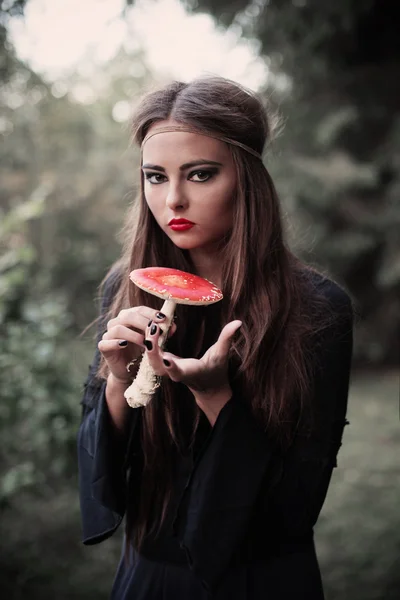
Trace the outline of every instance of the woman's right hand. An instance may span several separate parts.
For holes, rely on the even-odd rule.
[[[107,323],[107,329],[98,345],[99,350],[104,357],[110,372],[118,381],[128,384],[132,382],[132,374],[136,370],[132,367],[129,372],[131,376],[127,373],[127,365],[133,360],[140,357],[145,348],[144,343],[146,327],[148,327],[150,321],[153,321],[161,326],[166,317],[163,314],[149,307],[143,306],[139,306],[128,309],[124,309],[114,318]],[[176,325],[173,324],[169,332],[169,337],[176,331]]]

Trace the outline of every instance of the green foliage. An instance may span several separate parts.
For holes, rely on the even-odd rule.
[[[387,58],[393,55],[399,48],[396,33],[396,19],[399,15],[399,6],[391,0],[340,0],[333,2],[313,0],[184,0],[184,4],[191,10],[211,13],[224,27],[233,26],[241,31],[245,37],[253,37],[259,40],[262,52],[273,62],[275,53],[281,54],[279,60],[285,71],[297,76],[298,80],[304,77],[308,79],[317,77],[333,67],[351,70],[355,65],[375,61],[374,51]]]
[[[0,81],[6,81],[12,73],[14,69],[14,53],[8,41],[8,35],[7,26],[8,22],[11,17],[18,17],[22,16],[27,0],[1,0],[0,3]]]
[[[326,270],[351,292],[358,311],[355,362],[363,363],[398,363],[398,334],[400,323],[400,245],[398,233],[400,222],[400,181],[398,165],[400,156],[398,63],[400,59],[400,43],[395,24],[400,16],[400,4],[387,0],[321,2],[317,0],[236,0],[232,2],[225,0],[187,0],[186,5],[193,11],[209,11],[223,26],[234,28],[245,37],[257,40],[271,72],[265,94],[280,106],[285,122],[283,134],[273,148],[274,155],[267,158],[285,208],[290,215],[291,242],[300,255]],[[286,89],[278,88],[276,75],[286,74]]]
[[[89,82],[83,75],[75,74],[65,81],[50,86],[39,79],[24,65],[16,64],[16,71],[0,92],[0,105],[3,110],[4,142],[0,149],[1,172],[0,185],[0,210],[5,214],[15,205],[20,205],[20,199],[30,196],[35,189],[45,191],[46,205],[42,215],[29,225],[29,241],[36,256],[35,274],[45,274],[47,287],[57,292],[61,292],[73,317],[73,328],[79,332],[93,319],[95,307],[93,301],[97,286],[120,251],[117,235],[133,194],[132,188],[136,179],[136,170],[132,170],[133,153],[127,150],[129,143],[129,132],[125,124],[118,123],[113,116],[116,105],[130,108],[135,95],[146,79],[147,72],[140,55],[131,58],[122,49],[115,60]],[[88,89],[93,98],[89,102],[79,102],[73,98]]]
[[[137,88],[147,75],[140,58],[128,57],[122,50],[111,65],[105,68],[98,80],[91,81],[93,96],[91,103],[78,102],[73,97],[88,84],[84,77],[76,74],[67,81],[53,86],[44,82],[26,66],[15,60],[9,78],[0,91],[1,122],[3,142],[0,148],[0,330],[0,433],[3,443],[0,452],[0,499],[2,506],[15,504],[18,494],[25,488],[43,494],[76,471],[75,447],[83,382],[94,344],[86,345],[78,336],[95,316],[97,286],[119,253],[116,236],[132,194],[132,158],[127,151],[129,132],[112,117],[116,102],[131,102]],[[137,60],[136,76],[130,75]]]
[[[65,301],[61,295],[45,289],[32,277],[37,256],[33,246],[26,238],[29,224],[40,216],[44,209],[44,195],[38,190],[27,201],[18,205],[3,218],[0,227],[0,246],[2,253],[0,264],[0,381],[0,434],[3,442],[0,452],[0,502],[8,502],[24,487],[40,484],[49,485],[54,477],[67,474],[71,469],[77,415],[76,388],[72,380],[71,356],[66,343],[65,330],[69,327],[71,319],[66,310]]]
[[[1,471],[0,500],[9,499],[23,487],[29,485],[50,485],[55,478],[71,472],[76,434],[76,423],[79,410],[76,395],[78,391],[71,378],[71,355],[62,335],[64,328],[69,325],[64,302],[51,296],[40,304],[26,304],[20,321],[2,324],[2,334],[0,342],[0,373],[2,384],[0,392],[0,430],[4,445],[1,454]]]
[[[119,116],[151,79],[142,56],[122,51],[98,73],[89,75],[77,73],[63,80],[48,84],[17,59],[7,40],[7,16],[25,5],[25,0],[8,0],[0,4],[0,136],[0,436],[0,507],[2,514],[1,588],[8,598],[104,598],[117,560],[119,540],[86,550],[76,547],[80,536],[77,500],[75,441],[79,419],[82,384],[94,346],[77,337],[94,316],[98,283],[120,251],[117,235],[137,181],[137,155],[129,150],[129,126]],[[291,242],[301,255],[329,271],[351,291],[362,315],[357,329],[355,358],[365,366],[397,361],[398,329],[400,311],[399,178],[400,119],[395,44],[400,38],[391,34],[395,21],[387,7],[391,0],[338,0],[334,3],[315,0],[226,1],[186,0],[193,10],[209,10],[223,23],[258,41],[273,75],[264,93],[279,102],[286,125],[267,160],[291,223]],[[386,453],[373,451],[370,458],[361,438],[371,440],[370,431],[380,430],[384,444],[398,443],[382,405],[395,394],[378,377],[376,388],[359,380],[349,404],[356,412],[357,431],[350,449],[361,454],[350,461],[349,477],[340,488],[348,498],[332,504],[333,518],[323,522],[323,546],[330,552],[339,543],[356,545],[345,570],[333,555],[325,558],[329,592],[340,597],[366,593],[369,600],[397,598],[397,572],[384,588],[386,554],[356,553],[357,548],[376,547],[382,535],[372,512],[370,534],[346,540],[349,524],[371,494],[387,500],[382,514],[391,514],[385,541],[396,528],[394,495],[379,493],[379,479],[354,501],[354,464],[367,452],[368,465]],[[284,72],[287,89],[274,89],[276,78]],[[393,465],[387,467],[386,487],[395,474]],[[368,560],[381,570],[365,569]],[[365,585],[365,573],[370,573],[370,585]],[[382,465],[375,464],[375,473],[382,473]],[[376,429],[378,416],[386,420]],[[356,474],[365,485],[365,474]]]

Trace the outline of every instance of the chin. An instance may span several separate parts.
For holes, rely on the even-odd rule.
[[[174,245],[182,250],[186,250],[188,251],[200,249],[210,249],[210,251],[215,252],[215,248],[221,243],[223,237],[211,238],[206,239],[184,234],[172,235],[171,236],[169,231],[167,234],[169,238]]]
[[[171,240],[175,246],[183,250],[193,250],[202,247],[202,244],[198,244],[191,242],[187,240],[187,241],[181,240],[183,241],[177,240]]]
[[[198,248],[204,245],[204,242],[194,239],[189,236],[185,236],[185,234],[180,233],[177,235],[168,235],[169,238],[174,245],[179,248],[183,250],[190,250]]]

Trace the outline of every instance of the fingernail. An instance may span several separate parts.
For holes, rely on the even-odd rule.
[[[157,331],[157,325],[153,324],[151,328],[150,333],[151,335],[155,335]]]
[[[152,320],[150,320],[148,324],[148,327],[150,327],[152,323]]]
[[[163,358],[163,362],[165,366],[169,367],[171,364],[168,360],[164,359]]]
[[[124,347],[128,345],[128,341],[124,340],[120,340],[122,341],[119,341],[119,346]]]
[[[152,342],[148,340],[144,340],[144,345],[146,346],[147,350],[151,351],[153,347]]]
[[[157,315],[155,315],[157,319],[161,320],[166,318],[166,315],[162,314],[164,313],[159,312],[157,313],[155,314]]]

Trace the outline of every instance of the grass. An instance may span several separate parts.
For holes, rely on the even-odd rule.
[[[349,399],[348,417],[350,424],[345,429],[343,444],[338,457],[338,467],[334,473],[326,501],[316,528],[316,543],[328,600],[394,600],[399,598],[400,582],[400,523],[399,496],[400,472],[399,372],[391,371],[378,373],[363,373],[354,378]]]

